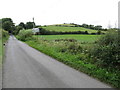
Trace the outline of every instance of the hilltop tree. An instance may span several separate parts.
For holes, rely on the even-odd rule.
[[[95,27],[96,30],[101,30],[102,28],[102,26],[100,25],[98,25],[96,26]]]
[[[88,28],[88,24],[83,24],[81,25],[85,28]]]
[[[89,25],[90,30],[91,29],[94,29],[94,25]]]

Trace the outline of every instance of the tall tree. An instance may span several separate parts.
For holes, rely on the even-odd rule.
[[[10,33],[12,32],[15,27],[15,26],[11,18],[2,18],[2,28]]]

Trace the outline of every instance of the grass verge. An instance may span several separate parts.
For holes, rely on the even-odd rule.
[[[4,44],[6,43],[9,37],[9,36],[8,32],[3,30],[2,33],[1,46],[1,56],[2,54],[1,64],[2,66],[2,60],[4,59],[4,55],[5,49],[3,45]]]

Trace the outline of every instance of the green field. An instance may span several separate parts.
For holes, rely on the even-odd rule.
[[[41,27],[43,28],[50,31],[63,32],[67,32],[80,31],[88,31],[88,33],[96,33],[98,30],[87,29],[82,27],[66,27],[62,26],[64,27],[60,26],[47,26],[45,27]]]
[[[101,35],[85,35],[75,34],[69,35],[70,34],[66,35],[39,35],[39,37],[40,37],[47,40],[51,40],[62,39],[76,39],[77,41],[84,42],[92,42],[96,41],[100,36],[101,38]],[[37,35],[36,37],[38,37]]]

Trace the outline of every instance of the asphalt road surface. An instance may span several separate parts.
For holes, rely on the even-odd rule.
[[[20,41],[17,40],[14,36],[10,36],[7,46],[6,50],[6,54],[3,66],[3,88],[109,88],[111,87],[101,82],[90,77],[83,73],[71,68],[44,54],[30,47],[24,43]]]

